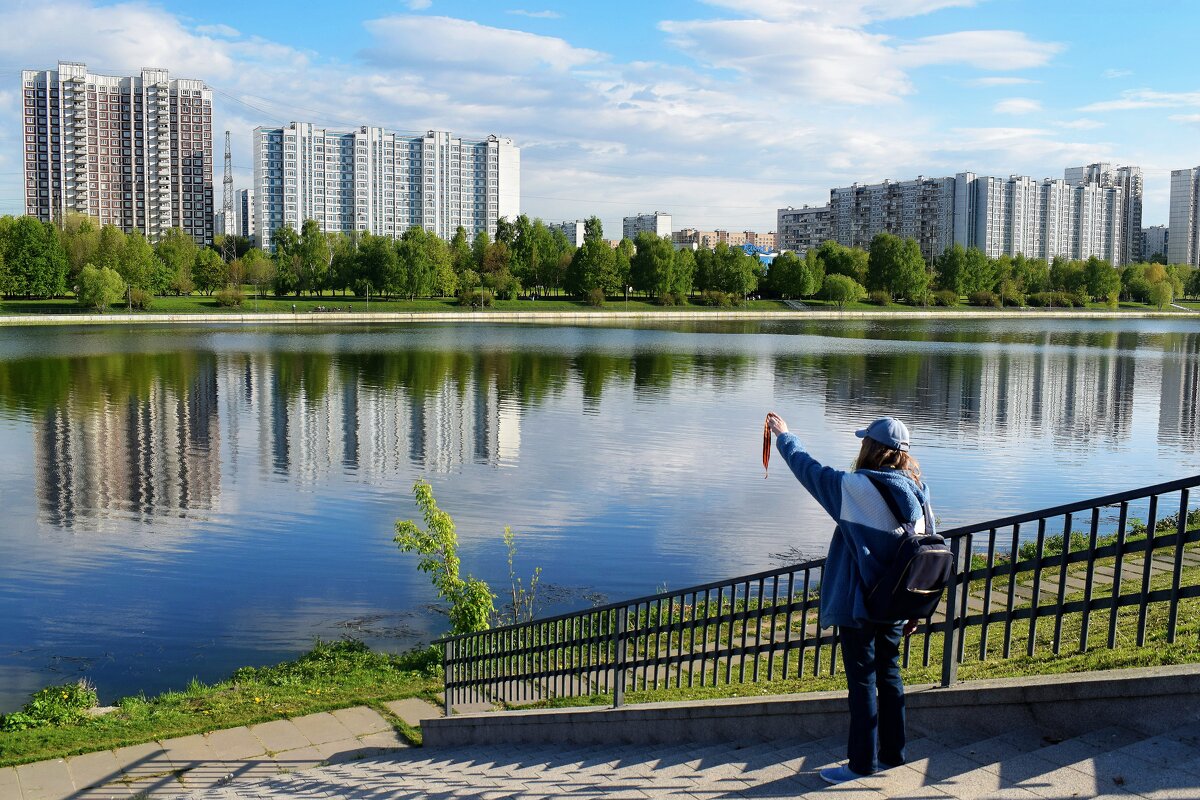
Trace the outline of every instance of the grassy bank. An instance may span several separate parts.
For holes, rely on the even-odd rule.
[[[321,297],[261,297],[256,300],[249,294],[241,308],[223,307],[212,297],[192,295],[183,297],[155,297],[149,310],[132,312],[136,314],[261,314],[265,315],[318,314],[336,311],[352,313],[482,313],[477,309],[460,306],[454,298],[425,298],[414,300],[385,300],[337,295]],[[664,307],[644,299],[611,298],[605,306],[597,308],[577,300],[566,298],[549,298],[540,300],[497,300],[493,308],[482,311],[529,312],[580,312],[601,314],[628,311],[669,315],[683,311],[691,312],[720,311],[788,312],[793,310],[784,301],[767,299],[750,301],[737,307],[718,308],[696,304]],[[830,301],[806,300],[803,305],[814,311],[887,312],[951,311],[966,314],[993,314],[997,309],[961,305],[951,308],[926,307],[898,304],[883,306],[861,302],[848,303],[842,308]],[[0,315],[89,314],[96,311],[81,306],[70,297],[45,300],[0,300]],[[1123,302],[1114,310],[1099,302],[1074,311],[1082,313],[1095,311],[1160,312],[1157,307],[1141,303]],[[124,305],[111,306],[109,313],[127,313]],[[1161,313],[1187,313],[1168,306]],[[1072,310],[1029,308],[1028,312]],[[1200,303],[1190,302],[1183,305],[1200,309]]]
[[[370,706],[394,721],[398,732],[417,744],[420,732],[391,717],[381,703],[414,696],[433,701],[440,688],[440,655],[431,649],[398,656],[374,652],[357,642],[345,642],[319,643],[301,658],[273,666],[238,670],[230,679],[210,686],[194,680],[187,688],[152,698],[134,697],[119,700],[116,711],[74,724],[38,727],[16,731],[0,731],[0,767],[119,747],[360,705]]]

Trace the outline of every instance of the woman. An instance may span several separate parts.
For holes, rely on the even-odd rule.
[[[863,589],[874,585],[884,567],[895,555],[903,535],[903,523],[914,523],[916,533],[933,532],[933,514],[917,461],[909,453],[910,435],[904,423],[884,416],[856,434],[863,442],[852,473],[824,466],[811,457],[779,416],[772,412],[767,417],[768,428],[776,435],[776,447],[802,485],[838,523],[830,544],[820,589],[819,623],[822,628],[837,626],[848,689],[850,716],[847,765],[823,769],[820,776],[833,785],[871,774],[877,769],[904,764],[905,732],[904,695],[899,663],[901,638],[914,632],[920,620],[881,622],[868,618]]]

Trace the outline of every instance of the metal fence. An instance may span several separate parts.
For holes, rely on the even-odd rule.
[[[1200,567],[1200,509],[1194,508],[1191,489],[1200,484],[1199,476],[944,531],[955,556],[956,571],[939,607],[904,644],[903,665],[940,666],[942,685],[955,682],[959,664],[1072,648],[1078,652],[1125,643],[1143,646],[1151,635],[1173,643],[1178,635],[1180,602],[1200,596],[1200,581],[1183,581],[1185,567]],[[626,691],[782,680],[837,673],[837,630],[822,631],[816,622],[824,558],[804,563],[519,624],[444,639],[445,708],[477,703],[523,704],[560,697],[606,695],[621,706]]]

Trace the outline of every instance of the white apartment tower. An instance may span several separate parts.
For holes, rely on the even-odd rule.
[[[45,221],[60,219],[68,212],[78,212],[127,231],[139,230],[153,242],[172,226],[181,228],[201,244],[212,243],[214,231],[212,167],[211,91],[201,80],[171,79],[166,69],[144,69],[133,77],[90,74],[85,64],[60,62],[56,70],[22,71],[25,193],[25,213]]]
[[[623,238],[634,239],[638,233],[645,231],[660,237],[670,237],[672,233],[672,218],[670,214],[657,211],[651,214],[639,214],[623,218]]]
[[[583,219],[573,221],[565,221],[559,224],[549,224],[547,227],[552,231],[556,230],[562,232],[570,244],[575,248],[581,247],[584,243],[586,230],[586,223]]]
[[[449,240],[461,224],[472,238],[479,230],[494,235],[499,217],[514,219],[519,215],[520,177],[520,152],[510,139],[491,136],[483,140],[464,140],[442,131],[430,131],[423,136],[407,137],[368,125],[351,132],[325,130],[308,123],[294,122],[284,128],[256,128],[254,132],[254,211],[260,248],[271,248],[271,233],[285,224],[298,231],[305,220],[313,218],[324,232],[358,231],[395,238],[416,225]]]
[[[1167,256],[1170,238],[1169,227],[1160,225],[1144,228],[1142,233],[1143,255],[1147,260],[1156,255]]]
[[[1118,244],[1118,253],[1112,264],[1119,266],[1142,261],[1151,253],[1145,252],[1142,238],[1142,218],[1144,189],[1142,169],[1136,166],[1119,166],[1114,169],[1111,163],[1101,162],[1081,167],[1068,168],[1064,172],[1064,179],[1069,185],[1078,186],[1093,184],[1106,188],[1116,188],[1122,193],[1122,237]]]
[[[831,223],[831,210],[829,205],[813,207],[779,209],[777,214],[778,247],[780,251],[791,251],[800,256],[806,255],[808,250],[817,248],[825,241],[834,239]]]
[[[253,242],[256,234],[257,227],[255,223],[255,193],[253,189],[235,191],[234,198],[234,213],[233,234],[249,239]]]
[[[1169,264],[1187,264],[1193,266],[1200,266],[1200,196],[1200,167],[1188,169],[1173,170],[1171,174],[1171,188],[1169,212],[1169,235],[1167,258]]]
[[[868,248],[874,236],[884,232],[916,240],[926,261],[931,262],[952,244],[955,180],[951,178],[928,178],[921,176],[914,180],[899,182],[885,181],[879,184],[850,186],[831,190],[830,205],[830,220],[833,237],[842,245]]]

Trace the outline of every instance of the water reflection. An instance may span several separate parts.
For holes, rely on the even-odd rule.
[[[821,397],[829,421],[848,427],[885,409],[910,418],[919,428],[994,443],[1047,436],[1085,448],[1100,443],[1115,447],[1131,438],[1135,389],[1139,379],[1159,378],[1159,440],[1197,450],[1200,333],[1166,332],[1149,351],[1133,331],[1050,334],[1019,337],[1030,348],[914,349],[850,352],[812,346],[813,325],[804,325],[805,348],[789,347],[787,338],[763,338],[759,347],[732,347],[727,337],[716,352],[681,352],[654,345],[626,354],[602,350],[355,350],[329,352],[283,349],[244,353],[185,352],[0,360],[0,396],[6,409],[31,418],[39,503],[46,522],[65,528],[115,510],[138,517],[183,515],[215,506],[222,492],[222,436],[238,454],[241,442],[255,442],[261,468],[294,481],[313,482],[344,470],[371,484],[390,482],[412,465],[424,473],[442,474],[468,463],[497,466],[520,459],[523,415],[576,387],[585,413],[599,413],[606,390],[627,385],[637,400],[652,402],[679,384],[715,397],[747,381],[757,368],[768,368],[777,396]],[[976,331],[942,336],[936,330],[906,331],[907,341],[980,338]],[[865,326],[839,331],[840,337],[879,338],[893,326]]]

